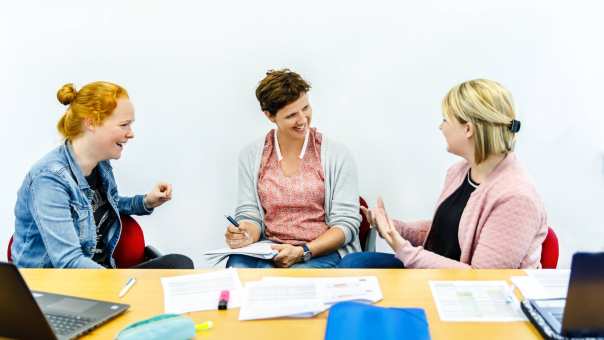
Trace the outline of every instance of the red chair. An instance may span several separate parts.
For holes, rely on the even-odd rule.
[[[11,236],[8,247],[7,252],[7,258],[8,262],[12,262],[12,250],[11,250],[13,242],[13,236]]]
[[[161,256],[160,252],[152,246],[145,246],[144,235],[142,229],[136,220],[132,217],[128,215],[119,215],[122,223],[122,232],[120,238],[113,255],[118,268],[129,268],[148,260]]]
[[[559,256],[559,244],[558,239],[554,231],[551,227],[548,227],[548,232],[546,238],[542,244],[541,261],[542,268],[547,269],[556,269]]]
[[[375,232],[371,227],[364,213],[360,209],[360,212],[362,219],[359,230],[359,238],[362,250],[366,252],[371,252],[375,251],[375,240],[376,236]],[[361,197],[359,197],[359,202],[362,207],[368,208],[366,201]]]
[[[122,231],[120,238],[113,255],[118,268],[129,268],[148,260],[161,256],[160,252],[152,246],[145,246],[144,236],[142,229],[135,219],[128,215],[119,215],[122,223]],[[9,262],[12,262],[12,258],[11,249],[13,241],[13,237],[11,237],[7,251],[7,258]]]

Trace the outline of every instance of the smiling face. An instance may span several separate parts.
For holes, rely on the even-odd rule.
[[[278,110],[274,116],[265,111],[265,113],[271,122],[275,123],[281,136],[291,140],[304,140],[306,134],[310,126],[312,118],[312,108],[310,105],[307,93],[302,93],[298,99]]]
[[[122,151],[128,140],[134,138],[134,134],[132,128],[132,124],[134,121],[134,107],[128,98],[121,98],[117,100],[117,104],[113,112],[99,126],[89,127],[91,133],[92,143],[96,149],[96,153],[101,160],[118,159],[121,157]]]
[[[443,120],[439,127],[447,143],[447,151],[453,154],[466,158],[473,154],[473,144],[472,140],[473,130],[470,123],[461,123],[454,117],[447,118],[444,114],[443,116]]]

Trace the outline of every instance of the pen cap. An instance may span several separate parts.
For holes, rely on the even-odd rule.
[[[224,301],[228,301],[230,296],[230,294],[228,290],[222,290],[220,294],[219,300]]]
[[[174,314],[161,314],[156,316],[130,324],[118,333],[116,339],[121,340],[158,340],[162,339],[169,340],[174,340],[189,339],[195,337],[195,325],[192,319],[185,316]]]

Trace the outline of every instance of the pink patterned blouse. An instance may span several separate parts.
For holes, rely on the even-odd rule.
[[[276,242],[299,245],[312,241],[317,238],[329,228],[325,222],[325,201],[324,173],[321,163],[321,147],[322,135],[314,128],[310,128],[300,155],[302,160],[299,171],[294,176],[285,176],[280,164],[281,156],[275,130],[271,130],[266,136],[264,149],[261,161],[258,184],[258,192],[260,201],[265,213],[265,234],[268,239]]]

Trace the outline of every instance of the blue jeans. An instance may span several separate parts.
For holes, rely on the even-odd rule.
[[[234,254],[229,256],[226,266],[228,268],[232,267],[235,268],[276,268],[272,260],[266,260],[244,255]],[[334,252],[321,256],[315,257],[306,262],[297,262],[288,268],[335,268],[341,260],[341,258],[338,252],[334,250]]]
[[[404,264],[394,256],[394,254],[375,252],[361,252],[357,253],[352,253],[345,256],[337,267],[339,268],[404,268]]]

